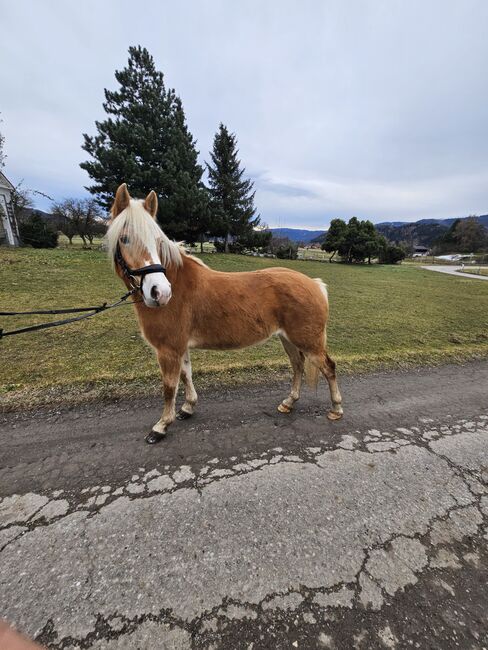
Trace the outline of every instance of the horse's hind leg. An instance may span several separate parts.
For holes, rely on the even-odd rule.
[[[320,370],[327,380],[329,387],[332,405],[332,408],[327,415],[328,419],[333,420],[341,419],[343,414],[342,403],[342,398],[339,389],[336,376],[336,365],[332,358],[325,351],[325,359],[319,367]]]
[[[178,413],[176,417],[180,420],[187,419],[193,415],[195,405],[196,405],[198,397],[192,381],[192,370],[189,350],[187,350],[182,360],[181,373],[181,377],[185,387],[185,401]]]
[[[332,407],[327,415],[328,419],[333,420],[341,419],[343,414],[342,403],[342,398],[339,389],[336,376],[336,365],[332,358],[327,353],[325,348],[323,352],[314,354],[308,353],[306,356],[308,370],[306,370],[307,378],[312,386],[317,384],[319,370],[324,376],[328,383],[331,397]],[[314,367],[318,370],[314,373]]]
[[[279,335],[284,348],[291,362],[293,373],[292,387],[289,396],[281,402],[281,404],[277,407],[279,412],[286,413],[290,413],[293,408],[294,404],[299,398],[304,366],[304,355],[296,346],[283,336]]]

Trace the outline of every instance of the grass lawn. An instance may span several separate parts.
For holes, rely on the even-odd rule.
[[[476,267],[472,268],[465,268],[464,270],[460,270],[460,272],[467,274],[488,276],[488,267]]]
[[[431,272],[409,266],[350,266],[308,261],[285,261],[241,256],[208,254],[202,257],[213,268],[232,271],[250,270],[279,264],[297,269],[312,277],[321,277],[329,284],[331,311],[328,336],[331,354],[337,359],[339,372],[359,372],[378,368],[403,367],[488,356],[488,284]],[[153,353],[140,338],[134,314],[129,305],[78,324],[0,340],[0,405],[4,409],[112,396],[147,394],[159,389],[158,369]],[[113,273],[103,251],[64,247],[53,250],[14,249],[0,248],[0,310],[22,310],[98,304],[118,298],[126,290]],[[263,345],[250,349],[228,352],[194,351],[192,355],[197,386],[206,382],[256,380],[282,373],[289,365],[278,340],[272,339]],[[39,321],[44,317],[0,318],[0,325],[6,330]]]

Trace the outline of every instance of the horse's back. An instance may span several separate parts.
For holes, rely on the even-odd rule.
[[[218,339],[223,347],[239,347],[232,343],[240,341],[241,345],[246,346],[267,338],[273,333],[282,332],[290,339],[301,340],[301,332],[306,332],[307,339],[311,336],[322,339],[328,316],[327,291],[323,283],[294,270],[283,267],[273,267],[249,272],[231,272],[225,273],[206,270],[204,286],[200,285],[201,289],[196,327],[197,331],[196,340],[201,343],[203,339]]]

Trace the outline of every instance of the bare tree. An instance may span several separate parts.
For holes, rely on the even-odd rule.
[[[11,196],[11,202],[13,211],[16,218],[19,223],[30,216],[30,212],[26,214],[26,209],[29,209],[33,207],[32,191],[24,187],[24,181],[22,180],[15,186]]]
[[[82,239],[84,247],[87,247],[87,241],[91,245],[95,236],[104,234],[106,230],[106,226],[102,217],[102,210],[97,204],[94,199],[79,199],[69,198],[53,205],[52,211],[59,229],[69,240],[71,245],[73,237],[77,234]]]
[[[459,251],[462,252],[472,253],[480,251],[488,245],[488,238],[486,229],[476,216],[472,215],[467,218],[459,221],[454,232],[454,234],[458,244]]]

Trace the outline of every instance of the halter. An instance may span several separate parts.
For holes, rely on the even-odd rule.
[[[162,273],[166,275],[166,268],[159,264],[154,264],[135,269],[130,268],[125,261],[121,253],[119,244],[117,244],[114,257],[116,262],[119,266],[126,278],[127,278],[132,289],[142,291],[143,282],[146,275],[153,273]],[[141,277],[140,283],[138,285],[135,281],[136,275]]]

